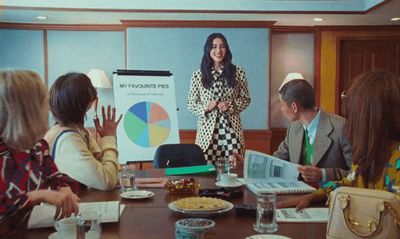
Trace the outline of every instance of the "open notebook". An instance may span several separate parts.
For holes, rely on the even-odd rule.
[[[303,182],[298,180],[298,171],[297,169],[298,165],[287,161],[282,160],[276,157],[255,151],[250,150],[246,150],[244,166],[244,178],[239,180],[246,185],[249,189],[255,193],[271,192],[279,194],[304,193],[315,191],[316,189]]]

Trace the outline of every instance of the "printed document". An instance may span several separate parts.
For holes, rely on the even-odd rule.
[[[101,213],[101,223],[114,222],[118,222],[119,218],[123,211],[126,205],[122,204],[120,205],[119,201],[108,201],[104,202],[95,202],[79,203],[79,212],[90,211],[97,211]],[[56,207],[52,205],[46,204],[35,205],[32,211],[28,221],[28,229],[32,228],[53,227],[55,222],[54,217],[56,211]]]
[[[254,193],[271,192],[279,194],[288,193],[305,193],[315,191],[316,189],[297,179],[299,174],[297,168],[300,165],[282,160],[276,157],[252,150],[246,150],[244,165],[244,179],[240,180]]]
[[[298,211],[294,208],[283,208],[281,209],[276,209],[276,220],[279,222],[321,222],[323,223],[328,221],[328,214],[329,208],[306,208],[302,210]]]

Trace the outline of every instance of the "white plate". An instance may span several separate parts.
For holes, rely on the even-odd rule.
[[[257,235],[253,235],[245,238],[246,239],[291,239],[291,238],[284,236],[280,235],[268,234],[255,234]]]
[[[142,199],[149,198],[154,196],[154,192],[143,190],[132,190],[134,191],[130,191],[122,192],[120,195],[121,197],[127,199]]]
[[[172,202],[168,204],[169,209],[176,212],[182,213],[186,215],[193,216],[211,216],[221,214],[229,211],[233,208],[233,204],[229,202],[227,202],[227,206],[224,208],[215,210],[201,211],[197,211],[184,210],[177,208],[175,202]]]
[[[216,186],[221,187],[238,187],[243,185],[241,182],[237,181],[233,184],[226,185],[221,183],[220,181],[219,181],[215,183]]]

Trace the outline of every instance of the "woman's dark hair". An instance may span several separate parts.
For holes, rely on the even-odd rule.
[[[378,182],[382,175],[386,165],[390,159],[393,148],[400,140],[400,78],[394,74],[380,70],[364,73],[356,77],[347,94],[344,102],[346,111],[345,110],[346,117],[345,130],[350,142],[352,145],[352,151],[353,163],[358,165],[358,171],[363,179],[364,187],[368,187],[369,183],[374,183]]]
[[[61,76],[52,84],[50,91],[50,109],[56,119],[57,122],[64,125],[75,124],[82,124],[84,120],[87,111],[91,103],[97,98],[97,93],[89,78],[85,74],[79,73],[68,73]]]
[[[279,95],[280,93],[282,99],[289,105],[295,102],[299,105],[305,109],[311,109],[315,107],[316,106],[314,89],[308,81],[300,79],[296,79],[296,80],[289,81],[289,82],[285,84],[279,92]]]
[[[213,47],[213,40],[216,38],[220,38],[224,43],[226,50],[225,59],[224,57],[223,64],[224,68],[223,73],[225,79],[226,79],[228,87],[234,87],[236,84],[236,66],[232,62],[232,54],[229,47],[228,43],[225,37],[220,33],[213,33],[207,37],[204,47],[204,52],[201,64],[202,82],[204,87],[208,89],[212,86],[213,78],[212,74],[213,60],[210,55],[210,53]]]

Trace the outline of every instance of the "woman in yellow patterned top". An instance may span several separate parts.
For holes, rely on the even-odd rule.
[[[391,73],[383,71],[372,71],[358,76],[350,88],[347,95],[342,95],[345,108],[345,112],[347,120],[345,124],[345,131],[352,145],[353,160],[352,169],[348,176],[340,181],[332,181],[324,183],[316,192],[303,196],[278,203],[277,207],[290,207],[295,206],[300,210],[312,203],[325,201],[330,192],[341,186],[349,186],[383,190],[395,193],[400,193],[400,81],[399,77]]]

